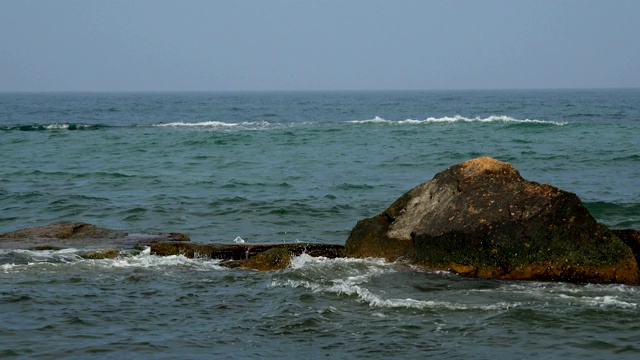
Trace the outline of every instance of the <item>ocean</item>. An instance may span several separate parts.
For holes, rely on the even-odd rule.
[[[457,91],[116,93],[0,93],[0,233],[36,226],[77,221],[133,232],[181,232],[202,243],[314,243],[343,244],[358,220],[378,214],[402,194],[455,163],[486,155],[511,163],[526,179],[550,184],[579,195],[596,219],[613,229],[640,228],[640,89],[600,90],[495,90]],[[640,354],[640,287],[473,279],[377,259],[326,259],[300,255],[284,271],[260,272],[224,268],[215,260],[178,256],[156,257],[147,250],[123,254],[117,259],[87,260],[77,255],[82,249],[46,250],[2,249],[0,244],[0,358],[9,359],[154,358],[219,359],[378,358],[495,359],[637,358]]]

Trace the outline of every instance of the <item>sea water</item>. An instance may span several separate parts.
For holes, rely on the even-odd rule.
[[[0,102],[0,233],[53,223],[79,221],[134,232],[183,232],[199,243],[344,243],[356,221],[380,213],[402,194],[455,163],[486,154],[513,164],[526,179],[551,184],[577,194],[597,219],[611,228],[640,228],[640,89],[614,90],[442,91],[406,92],[88,93],[3,93]],[[468,279],[444,272],[427,272],[404,263],[389,263],[379,259],[325,259],[300,255],[283,271],[265,273],[226,269],[213,260],[151,256],[148,250],[127,252],[112,260],[85,260],[75,249],[56,250],[0,249],[0,357],[5,358],[311,358],[577,358],[640,357],[640,291],[637,287]]]

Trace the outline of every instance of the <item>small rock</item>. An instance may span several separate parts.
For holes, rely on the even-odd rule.
[[[282,270],[288,267],[293,256],[292,252],[284,248],[271,248],[271,249],[264,251],[249,259],[242,261],[241,267],[251,269],[262,271]]]

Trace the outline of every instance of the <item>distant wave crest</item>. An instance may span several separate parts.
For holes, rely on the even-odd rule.
[[[0,127],[0,130],[9,131],[50,131],[73,130],[93,130],[102,128],[109,127],[105,125],[93,124],[71,123],[52,123],[50,124],[38,124],[16,125],[4,126]]]
[[[418,124],[441,123],[462,123],[467,122],[490,123],[512,123],[535,124],[544,124],[557,125],[561,126],[567,124],[566,122],[561,122],[545,120],[529,119],[517,119],[509,116],[501,115],[493,115],[485,118],[477,117],[470,118],[459,115],[451,117],[447,116],[438,118],[431,117],[421,120],[410,119],[394,121],[395,120],[388,120],[378,116],[376,116],[372,119],[364,120],[357,120],[349,121],[350,123],[361,124],[406,124],[413,125]]]
[[[240,122],[236,123],[232,122],[212,121],[207,121],[203,122],[197,122],[193,123],[185,122],[175,122],[150,125],[156,127],[162,127],[185,128],[240,128],[249,129],[253,128],[257,129],[273,127],[271,126],[274,125],[266,121],[244,122]]]
[[[472,118],[458,115],[435,118],[431,117],[421,120],[412,119],[400,120],[390,120],[377,116],[371,119],[363,120],[331,121],[305,121],[297,122],[257,121],[231,122],[219,121],[185,122],[174,122],[150,124],[133,124],[126,126],[114,126],[121,128],[131,127],[136,128],[140,127],[171,128],[224,130],[269,130],[286,129],[294,127],[310,127],[326,125],[351,124],[349,125],[374,124],[403,125],[415,125],[445,123],[495,123],[518,124],[529,124],[564,125],[568,122],[531,119],[519,119],[504,115],[493,115],[485,118],[477,117]],[[94,130],[115,127],[110,125],[77,123],[37,123],[35,124],[21,124],[0,126],[0,131],[61,131]]]

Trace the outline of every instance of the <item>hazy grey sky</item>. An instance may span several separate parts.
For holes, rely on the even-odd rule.
[[[180,90],[311,90],[543,88],[640,87],[640,1],[538,0],[441,0],[314,0],[179,0],[0,0],[0,91],[157,91]]]

